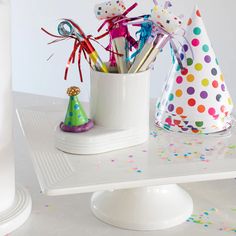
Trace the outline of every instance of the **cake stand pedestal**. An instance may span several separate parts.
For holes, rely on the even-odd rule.
[[[34,167],[42,190],[45,194],[52,196],[66,195],[93,192],[91,207],[94,214],[103,221],[122,228],[138,230],[152,230],[169,228],[182,223],[191,215],[193,207],[192,198],[177,184],[205,181],[236,178],[236,127],[221,134],[202,136],[186,135],[171,133],[152,127],[149,134],[149,141],[141,145],[129,148],[97,155],[73,155],[62,152],[55,148],[55,142],[54,133],[64,114],[66,104],[63,100],[29,95],[25,96],[24,106],[18,107],[18,115],[25,138],[28,142]],[[27,106],[27,101],[35,106]],[[152,119],[149,124],[155,124]]]
[[[189,194],[177,185],[166,185],[166,186],[138,188],[134,189],[110,191],[98,192],[94,193],[91,199],[91,207],[92,211],[97,218],[109,224],[122,228],[134,230],[159,230],[173,227],[183,223],[190,217],[193,211],[193,202]]]
[[[6,210],[5,211],[0,213],[0,235],[7,235],[7,234],[12,232],[24,224],[29,217],[31,212],[32,204],[31,197],[29,193],[26,189],[19,185],[16,188],[15,199],[11,207]]]

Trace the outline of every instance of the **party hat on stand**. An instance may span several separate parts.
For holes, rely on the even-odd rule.
[[[67,94],[68,94],[70,98],[65,119],[65,121],[60,124],[60,127],[62,131],[66,132],[70,132],[77,133],[84,132],[89,130],[94,127],[93,121],[89,120],[81,104],[78,99],[78,94],[80,93],[80,89],[77,87],[71,87],[67,90]]]
[[[225,81],[209,39],[199,9],[196,7],[192,16],[189,20],[185,35],[187,43],[183,45],[181,56],[182,63],[185,69],[181,69],[176,60],[171,71],[161,98],[157,104],[156,121],[157,125],[168,130],[179,132],[202,133],[211,133],[223,131],[231,126],[231,114],[233,107],[231,98],[226,86]]]

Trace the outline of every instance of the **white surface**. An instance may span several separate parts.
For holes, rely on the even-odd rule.
[[[207,236],[232,236],[236,234],[229,229],[235,227],[236,213],[232,209],[236,208],[236,202],[235,198],[236,192],[236,180],[231,180],[217,181],[189,184],[183,185],[184,189],[188,191],[192,197],[194,202],[194,214],[196,218],[212,208],[216,208],[217,211],[209,216],[207,221],[212,223],[207,227],[202,224],[187,222],[177,227],[163,231],[143,232],[123,230],[110,226],[101,222],[94,217],[90,209],[90,194],[82,194],[70,196],[48,197],[41,193],[30,159],[26,144],[18,125],[14,129],[15,133],[16,149],[16,177],[18,181],[25,185],[32,195],[33,205],[33,209],[31,217],[23,226],[13,233],[7,236],[58,236],[79,235],[88,236],[92,235],[103,236],[179,236],[187,235],[196,236],[202,235]],[[29,97],[22,94],[17,94],[16,99],[17,104],[23,106],[28,106],[33,104]],[[34,104],[46,102],[48,100],[40,96],[33,100]],[[219,228],[225,227],[222,231]]]
[[[177,185],[167,185],[165,186],[140,188],[134,189],[99,192],[94,193],[91,200],[91,208],[95,216],[99,219],[109,224],[122,228],[133,230],[164,230],[181,224],[187,221],[193,212],[193,202],[189,194]]]
[[[129,147],[144,143],[148,140],[149,122],[149,93],[150,71],[137,74],[107,74],[96,72],[91,70],[91,99],[90,118],[95,122],[95,127],[88,132],[76,134],[77,133],[66,133],[57,128],[55,134],[55,144],[58,149],[68,153],[77,154],[94,154],[107,152]]]
[[[59,21],[58,20],[65,17],[73,19],[78,22],[85,31],[97,35],[96,30],[101,23],[96,18],[93,11],[95,3],[99,3],[103,0],[71,0],[66,2],[63,0],[44,0],[38,1],[20,0],[12,0],[13,22],[13,81],[14,89],[18,91],[64,97],[66,89],[73,84],[80,85],[79,78],[76,65],[72,66],[69,74],[68,81],[64,81],[64,70],[68,59],[72,49],[72,42],[63,42],[49,46],[46,44],[54,39],[39,31],[42,26],[50,31],[56,33],[56,28]],[[236,87],[235,72],[235,57],[236,45],[234,42],[236,35],[236,27],[232,26],[236,19],[235,11],[236,5],[236,0],[215,0],[214,2],[211,0],[173,0],[173,11],[176,15],[185,14],[185,23],[192,12],[195,3],[199,5],[211,40],[225,77],[234,101],[236,101],[236,94],[232,89]],[[170,68],[171,60],[168,44],[163,53],[159,55],[156,63],[155,70],[152,74],[151,87],[151,97],[159,97],[167,73]],[[89,68],[86,63],[82,63],[85,83],[82,86],[82,100],[88,100],[89,92]],[[153,6],[152,0],[137,0],[139,7],[130,15],[141,15],[150,11]],[[128,7],[135,1],[132,0],[126,0]],[[54,57],[49,61],[46,59],[54,52]],[[100,50],[101,57],[106,58],[109,56],[104,56],[104,51]],[[103,45],[108,45],[107,40]]]
[[[10,42],[10,1],[6,0],[0,2],[0,214],[5,210],[11,206],[14,200],[15,194],[15,180],[14,157],[12,141],[12,133],[13,129],[12,124],[12,105],[11,82],[11,65]]]
[[[32,207],[32,204],[31,197],[28,191],[22,187],[17,185],[16,190],[15,199],[11,207],[9,208],[5,211],[0,214],[0,235],[4,235],[12,232],[23,225],[28,219],[30,215]]]
[[[59,195],[88,192],[100,191],[114,189],[123,189],[141,187],[153,185],[165,185],[179,183],[185,183],[211,180],[232,178],[236,177],[236,160],[235,156],[236,152],[236,127],[222,135],[210,136],[197,136],[176,134],[158,130],[152,126],[149,142],[138,146],[122,150],[99,155],[86,156],[80,155],[69,155],[57,150],[54,146],[54,138],[53,133],[55,128],[64,116],[65,106],[65,101],[58,99],[40,97],[27,95],[22,99],[26,100],[19,109],[19,115],[24,133],[29,145],[33,162],[42,190],[49,195]],[[33,105],[27,106],[29,99]],[[151,124],[154,123],[152,119]]]

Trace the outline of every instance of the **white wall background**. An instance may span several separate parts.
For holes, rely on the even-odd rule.
[[[40,31],[41,26],[46,28],[51,32],[55,32],[59,19],[64,18],[69,18],[73,19],[83,27],[86,32],[96,35],[96,30],[100,24],[95,18],[93,12],[94,4],[102,0],[43,0],[39,1],[27,0],[12,0],[13,34],[13,86],[14,90],[30,93],[62,97],[66,97],[65,92],[66,88],[72,85],[79,85],[82,89],[81,100],[88,100],[89,96],[89,67],[85,63],[83,66],[85,83],[82,85],[80,84],[76,66],[72,66],[67,81],[63,80],[65,65],[72,47],[71,42],[64,42],[48,46],[47,43],[53,39]],[[236,102],[236,62],[235,58],[236,48],[236,16],[235,12],[236,6],[236,0],[173,0],[173,12],[185,15],[185,21],[191,14],[195,3],[199,6],[215,51],[220,63],[234,101]],[[171,64],[171,60],[168,46],[165,50],[158,58],[155,69],[152,74],[151,97],[157,97],[160,93],[164,81]],[[133,12],[137,15],[148,13],[153,6],[152,0],[137,0],[139,7]],[[49,61],[46,59],[53,53],[56,55]],[[128,6],[132,4],[134,0],[126,0]]]

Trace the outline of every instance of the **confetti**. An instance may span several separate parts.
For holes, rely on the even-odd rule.
[[[219,211],[219,210],[215,208],[211,208],[211,209],[203,211],[202,213],[198,214],[193,214],[187,221],[188,223],[192,223],[196,224],[201,225],[205,228],[212,226],[217,224],[211,220],[211,216],[217,212]],[[225,223],[221,223],[222,226],[215,228],[218,230],[224,232],[236,232],[236,227],[231,227],[225,226]],[[234,208],[230,209],[233,211],[236,211],[236,209]]]
[[[150,134],[150,136],[154,137],[152,138],[157,138],[158,135],[156,131],[151,131]]]
[[[211,210],[206,210],[202,213],[198,215],[197,214],[193,214],[187,221],[187,222],[203,225],[204,227],[208,227],[214,223],[210,221],[209,216],[212,212],[216,212],[218,210],[214,208],[209,209]]]
[[[230,149],[236,149],[236,145],[231,145],[227,147]]]

